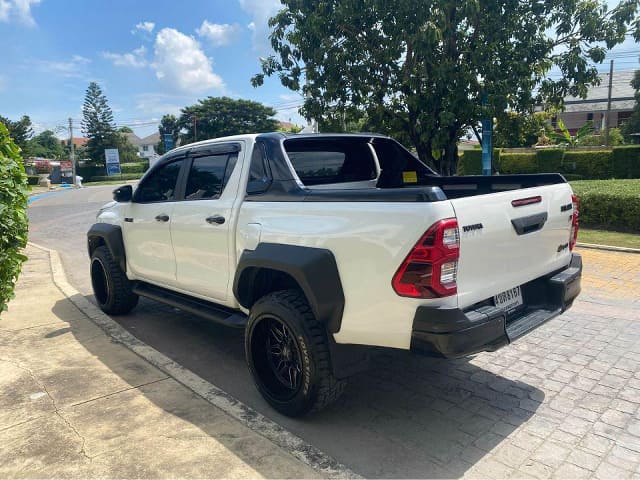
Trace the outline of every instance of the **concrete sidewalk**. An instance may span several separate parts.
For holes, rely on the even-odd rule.
[[[49,253],[30,246],[14,299],[0,319],[0,477],[98,477],[121,478],[214,477],[237,478],[241,477],[316,478],[320,474],[287,451],[230,416],[109,336],[74,305],[53,282]]]

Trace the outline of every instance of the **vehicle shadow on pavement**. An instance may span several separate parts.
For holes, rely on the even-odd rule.
[[[473,359],[448,360],[424,357],[402,351],[388,350],[372,355],[371,369],[351,378],[343,398],[325,411],[299,419],[291,419],[278,414],[266,404],[253,385],[245,364],[242,331],[219,326],[170,307],[141,299],[140,305],[130,314],[113,318],[139,339],[276,422],[361,475],[368,477],[395,478],[457,478],[464,474],[532,416],[544,399],[542,391],[524,382],[490,371],[508,368],[510,359],[498,354],[483,354]],[[511,437],[511,443],[527,442],[526,434]],[[163,399],[150,398],[161,406]]]
[[[80,477],[92,476],[120,478],[151,478],[174,477],[195,478],[208,476],[221,478],[230,477],[250,478],[258,475],[268,478],[304,478],[310,476],[310,469],[260,435],[255,435],[244,426],[113,339],[77,311],[65,298],[56,302],[50,311],[63,322],[41,327],[41,333],[22,341],[23,348],[40,352],[35,368],[48,396],[53,400],[56,411],[81,441],[80,452],[74,452],[67,433],[48,426],[46,443],[53,456],[61,447],[69,451],[68,469]],[[76,340],[70,341],[69,333]]]

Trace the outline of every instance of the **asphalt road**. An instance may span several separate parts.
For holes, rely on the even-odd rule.
[[[143,300],[133,313],[115,319],[140,339],[270,418],[365,477],[406,478],[430,477],[459,478],[508,444],[523,451],[528,447],[543,448],[525,437],[520,446],[515,440],[530,430],[534,439],[541,433],[530,425],[553,425],[562,434],[558,413],[546,404],[562,396],[556,377],[561,362],[550,357],[566,353],[566,359],[583,347],[586,355],[598,355],[590,346],[592,330],[581,327],[590,319],[600,326],[598,314],[591,315],[589,305],[577,302],[576,313],[569,312],[508,347],[492,354],[480,354],[471,359],[444,361],[392,351],[382,353],[373,359],[371,370],[353,377],[343,397],[332,407],[316,415],[294,420],[278,415],[262,399],[254,387],[244,362],[243,332],[212,324],[175,309]],[[110,200],[112,187],[94,187],[52,195],[33,202],[29,209],[30,241],[59,251],[70,282],[80,292],[92,300],[85,235],[101,205]],[[610,332],[616,321],[625,322],[628,312],[614,309],[603,328]],[[564,327],[577,330],[571,336],[561,333]],[[566,377],[563,382],[577,381],[575,375]],[[511,457],[499,461],[504,468]],[[619,359],[625,352],[613,350]],[[627,323],[620,323],[620,332]],[[545,439],[554,435],[545,432]]]

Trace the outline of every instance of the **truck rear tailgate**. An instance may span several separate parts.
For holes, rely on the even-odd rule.
[[[572,222],[572,191],[568,184],[564,183],[461,198],[451,200],[458,222],[460,233],[460,253],[457,276],[458,300],[459,308],[465,308],[478,302],[500,295],[505,302],[518,294],[513,289],[534,279],[564,267],[570,262],[569,240]]]

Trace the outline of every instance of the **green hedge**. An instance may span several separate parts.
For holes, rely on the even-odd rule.
[[[97,176],[91,177],[89,182],[97,182],[108,181],[115,180],[113,181],[124,180],[135,180],[141,178],[143,174],[135,173],[129,173],[127,174],[116,175],[108,176]]]
[[[502,174],[526,174],[539,172],[538,165],[536,159],[536,153],[501,153],[499,162],[496,166],[497,170]]]
[[[145,172],[149,167],[149,163],[147,159],[146,161],[133,163],[127,163],[121,164],[121,170],[122,174],[141,174]]]
[[[565,173],[582,175],[586,179],[608,179],[612,178],[612,167],[611,165],[612,151],[574,151],[570,150],[565,152],[562,164],[562,172]]]
[[[633,145],[631,146],[623,146],[613,148],[612,159],[612,171],[614,178],[618,178],[622,179],[629,178],[640,178],[640,145]]]
[[[482,175],[482,151],[479,149],[475,149],[471,150],[466,150],[458,161],[457,172],[458,175]],[[492,153],[492,164],[495,170],[500,161],[501,153],[500,149],[495,148]]]
[[[565,150],[556,148],[549,148],[547,149],[541,149],[536,152],[536,159],[539,173],[556,173],[561,171],[562,161],[564,156]]]
[[[571,182],[572,187],[580,201],[580,226],[636,233],[640,233],[640,178],[631,180],[611,180],[581,181]]]

